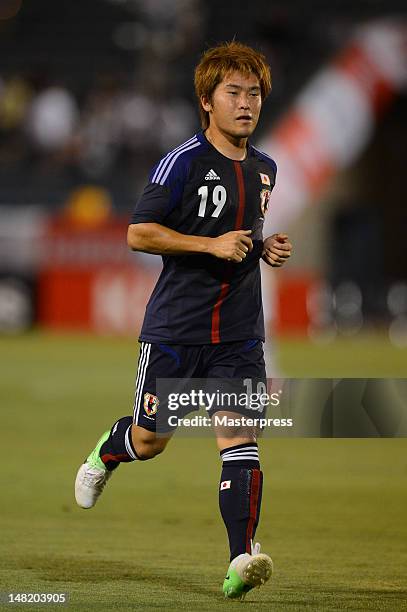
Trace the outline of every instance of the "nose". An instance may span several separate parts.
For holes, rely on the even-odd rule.
[[[239,108],[243,110],[246,110],[250,108],[249,99],[248,95],[246,93],[242,92],[240,96],[239,103]]]

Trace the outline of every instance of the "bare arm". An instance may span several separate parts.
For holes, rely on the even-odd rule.
[[[232,231],[215,238],[200,236],[193,236],[180,233],[157,223],[141,223],[128,225],[127,243],[132,250],[164,255],[178,255],[204,253],[209,254],[222,259],[239,263],[246,257],[247,252],[253,249],[252,240],[248,237],[252,230],[244,230]]]

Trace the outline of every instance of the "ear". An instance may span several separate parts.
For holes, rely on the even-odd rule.
[[[206,95],[202,95],[200,98],[200,100],[202,107],[205,110],[203,111],[209,112],[213,110],[213,108],[212,104],[210,100]]]

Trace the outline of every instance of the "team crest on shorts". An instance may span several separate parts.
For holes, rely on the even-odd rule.
[[[268,189],[262,189],[260,193],[260,203],[261,211],[264,217],[268,210],[271,193],[272,192]]]
[[[145,393],[144,396],[144,409],[147,415],[150,416],[156,414],[159,403],[159,402],[158,398],[154,395],[149,393]]]

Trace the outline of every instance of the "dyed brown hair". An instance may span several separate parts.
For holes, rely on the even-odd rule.
[[[203,130],[209,128],[209,113],[203,109],[201,102],[201,96],[205,96],[210,100],[216,87],[224,78],[229,73],[233,71],[237,71],[247,76],[253,74],[258,78],[260,85],[262,101],[267,97],[271,89],[271,77],[270,68],[266,62],[265,56],[250,47],[236,41],[232,41],[209,49],[203,54],[200,61],[195,70],[195,91],[198,99],[201,122]]]

